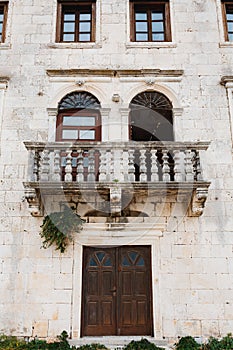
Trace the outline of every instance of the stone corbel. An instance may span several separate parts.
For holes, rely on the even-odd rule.
[[[120,216],[121,214],[121,204],[122,200],[121,199],[122,195],[121,188],[119,187],[115,187],[115,186],[110,188],[110,202],[111,214],[115,216]]]
[[[197,217],[203,214],[204,208],[208,193],[208,188],[196,188],[193,193],[192,198],[190,203],[189,212],[189,216]]]
[[[26,188],[25,191],[25,198],[27,201],[29,205],[29,210],[32,216],[35,217],[39,217],[43,216],[43,209],[41,203],[40,197],[37,194],[36,190],[33,188]]]

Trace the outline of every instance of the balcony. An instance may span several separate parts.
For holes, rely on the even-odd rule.
[[[188,143],[184,142],[129,142],[100,142],[78,143],[56,142],[52,143],[36,142],[24,142],[28,152],[28,180],[24,183],[25,191],[25,197],[29,204],[29,208],[33,216],[43,216],[43,196],[53,195],[61,191],[66,195],[71,194],[82,195],[88,202],[88,196],[97,190],[101,198],[108,198],[110,215],[121,215],[123,203],[128,194],[133,192],[137,199],[137,194],[148,193],[150,197],[167,196],[177,194],[184,196],[190,195],[189,215],[198,216],[202,214],[207,195],[210,182],[204,181],[201,166],[201,158],[202,152],[206,151],[209,144],[205,142]]]

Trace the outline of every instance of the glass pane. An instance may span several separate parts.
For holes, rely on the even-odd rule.
[[[64,116],[63,119],[63,125],[66,126],[95,126],[95,117],[89,117],[71,116]]]
[[[83,160],[83,167],[88,167],[89,163],[89,161],[88,157],[84,157]]]
[[[75,32],[75,23],[70,22],[66,22],[65,24],[64,22],[64,29],[63,27],[64,32]]]
[[[163,13],[161,12],[152,12],[151,15],[151,19],[154,20],[163,20]]]
[[[64,21],[75,21],[75,14],[64,14]]]
[[[163,22],[152,22],[152,32],[163,32],[164,30],[164,26]]]
[[[227,25],[228,26],[228,30],[229,32],[233,32],[233,22],[228,22]]]
[[[136,32],[147,32],[148,30],[148,26],[147,22],[136,22]]]
[[[0,33],[2,33],[2,23],[0,23]]]
[[[136,33],[136,41],[148,41],[148,34],[144,33],[146,34],[141,33],[143,34],[139,33]]]
[[[123,259],[122,266],[130,266],[131,264],[126,256],[124,256]]]
[[[79,34],[79,41],[90,41],[90,37],[91,39],[90,35],[91,34]]]
[[[147,13],[135,13],[135,19],[138,20],[147,20]]]
[[[72,167],[77,167],[77,158],[76,157],[72,157]]]
[[[0,13],[0,21],[3,22],[3,15],[4,17],[3,13]]]
[[[233,33],[230,33],[229,35],[228,33],[228,37],[229,41],[233,41]]]
[[[63,34],[63,41],[72,42],[74,42],[75,38],[75,35],[73,34]]]
[[[105,255],[105,253],[103,252],[99,252],[97,253],[96,254],[96,255],[99,261],[101,262],[103,259]]]
[[[80,130],[80,137],[78,138],[82,139],[86,139],[93,140],[95,139],[95,130]]]
[[[61,157],[61,165],[62,167],[66,166],[66,157]]]
[[[228,13],[227,16],[227,20],[233,20],[233,14]]]
[[[111,259],[108,257],[105,261],[103,265],[104,266],[112,266]]]
[[[82,22],[80,23],[79,24],[79,31],[82,32],[90,32],[91,29],[90,22]]]
[[[141,256],[136,264],[138,266],[145,266],[145,263],[143,258]]]
[[[136,259],[138,255],[138,253],[133,251],[129,253],[129,255],[133,262],[135,262]]]
[[[85,14],[80,14],[79,16],[79,20],[82,21],[90,21],[91,19],[91,14],[87,13]]]
[[[95,258],[91,258],[90,261],[89,266],[97,266],[97,262],[93,259]]]
[[[0,32],[0,43],[2,40],[2,34]]]
[[[62,138],[65,139],[77,139],[78,137],[78,131],[76,130],[63,130],[62,133]]]
[[[162,33],[160,34],[152,34],[152,41],[164,41],[164,34]]]

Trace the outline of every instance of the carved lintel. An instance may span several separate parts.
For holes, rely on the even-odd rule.
[[[208,193],[208,188],[204,187],[205,188],[196,188],[193,193],[189,209],[189,216],[198,216],[202,215],[207,197]]]
[[[116,215],[114,216],[120,215],[121,211],[121,199],[122,195],[121,188],[119,187],[111,187],[110,190],[110,200],[111,214]]]
[[[43,216],[43,209],[41,203],[40,196],[39,196],[34,188],[26,188],[25,191],[25,197],[29,205],[29,210],[32,216],[36,217],[40,217]]]

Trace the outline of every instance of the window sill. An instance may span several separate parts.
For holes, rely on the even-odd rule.
[[[174,42],[130,42],[126,44],[126,48],[176,48],[177,46],[178,45]]]
[[[11,48],[11,44],[7,43],[0,43],[0,50],[9,49]]]
[[[50,43],[46,46],[49,48],[58,49],[84,49],[101,48],[101,44],[100,43],[92,42],[89,42],[85,43]]]
[[[233,41],[229,42],[220,42],[219,45],[220,48],[227,48],[225,47],[233,48]]]

